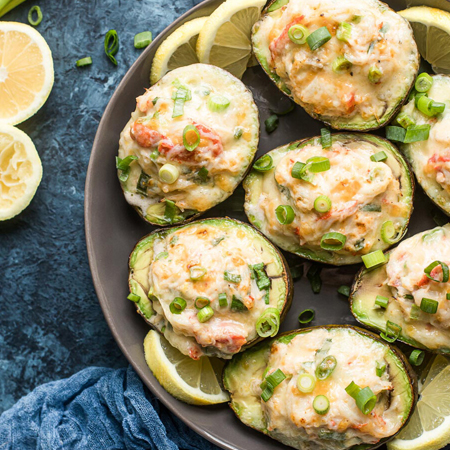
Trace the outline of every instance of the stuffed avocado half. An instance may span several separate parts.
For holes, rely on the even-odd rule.
[[[329,134],[323,129],[324,136],[292,143],[271,151],[256,161],[253,169],[244,181],[244,187],[246,192],[245,211],[251,223],[259,229],[277,245],[283,249],[312,260],[337,265],[350,264],[360,262],[362,256],[377,250],[385,250],[402,237],[406,230],[412,210],[413,182],[409,168],[396,148],[387,140],[367,134]]]
[[[447,225],[423,232],[405,240],[390,252],[387,264],[370,271],[364,269],[357,275],[350,298],[352,312],[356,319],[364,325],[385,333],[406,343],[432,351],[450,354],[450,284],[449,280],[450,250],[450,224]]]
[[[363,449],[375,448],[397,433],[409,418],[416,400],[416,382],[413,372],[401,353],[372,334],[357,328],[346,326],[322,326],[293,331],[264,342],[234,357],[227,365],[224,372],[224,385],[231,395],[231,407],[243,423],[285,444],[300,450],[323,450],[348,449],[361,444]]]
[[[228,358],[250,344],[261,338],[275,335],[292,299],[292,283],[290,274],[283,256],[263,235],[248,225],[235,220],[225,218],[196,221],[184,226],[154,232],[139,241],[132,253],[129,262],[129,277],[130,299],[136,303],[137,310],[149,324],[164,334],[167,340],[184,354],[196,360],[204,355]]]
[[[242,82],[224,70],[214,66],[202,64],[196,64],[172,70],[137,99],[137,107],[121,134],[117,161],[118,175],[126,199],[146,221],[159,226],[178,224],[194,218],[229,197],[244,177],[255,155],[259,137],[259,123],[258,112],[251,93]]]
[[[377,0],[274,0],[263,12],[262,19],[253,27],[252,40],[254,52],[262,67],[280,89],[305,109],[308,114],[329,124],[336,129],[366,131],[380,127],[389,121],[408,94],[414,82],[419,66],[419,55],[410,24],[385,4]]]

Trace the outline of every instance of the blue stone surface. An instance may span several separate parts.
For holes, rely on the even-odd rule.
[[[40,384],[68,376],[88,366],[122,367],[127,364],[108,329],[94,291],[87,258],[84,230],[84,185],[93,139],[103,112],[118,83],[142,51],[134,48],[133,39],[136,33],[149,30],[156,35],[183,13],[201,1],[194,0],[38,0],[25,2],[0,20],[27,22],[28,9],[35,4],[40,5],[44,17],[37,29],[47,41],[53,53],[55,69],[55,84],[47,103],[35,116],[19,126],[34,142],[42,160],[44,172],[42,182],[31,205],[18,217],[0,224],[0,413],[11,406],[21,397]],[[117,55],[118,67],[114,66],[105,55],[103,47],[104,34],[111,29],[117,30],[120,41],[120,49]],[[77,69],[74,62],[86,56],[92,56],[93,66]]]

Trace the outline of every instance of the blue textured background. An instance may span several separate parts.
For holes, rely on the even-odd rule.
[[[201,0],[28,0],[0,20],[27,22],[28,9],[35,4],[41,7],[44,18],[38,29],[47,41],[53,53],[55,68],[55,84],[48,101],[36,115],[20,126],[33,140],[42,160],[44,171],[43,180],[31,205],[18,217],[0,225],[0,413],[35,387],[45,382],[66,377],[87,366],[123,367],[127,363],[114,341],[104,319],[92,285],[85,244],[83,208],[85,178],[93,139],[103,111],[120,80],[141,52],[133,47],[133,38],[137,32],[151,30],[156,35],[185,11],[198,4]],[[117,69],[104,55],[103,38],[108,29],[116,29],[120,39]],[[82,69],[74,67],[76,60],[89,55],[93,57],[94,65]]]

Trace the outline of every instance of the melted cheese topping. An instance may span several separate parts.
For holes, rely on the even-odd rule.
[[[411,29],[406,21],[383,4],[375,0],[290,0],[285,7],[264,16],[254,37],[254,44],[267,60],[270,69],[275,72],[285,83],[291,92],[296,102],[302,105],[310,114],[324,116],[324,118],[337,117],[353,118],[357,116],[364,121],[378,120],[405,95],[415,76],[418,66],[418,52]],[[327,27],[333,38],[313,52],[307,43],[300,45],[293,43],[288,36],[289,27],[298,24],[306,27],[311,33],[323,26]],[[339,24],[347,22],[352,27],[348,42],[337,39],[336,34]],[[337,73],[333,71],[333,62],[339,57],[344,57],[352,64],[349,69]],[[369,70],[376,66],[382,73],[380,81],[376,83],[369,81]]]
[[[258,113],[251,94],[240,81],[221,69],[209,65],[197,64],[173,70],[137,99],[137,108],[121,134],[119,155],[122,159],[130,155],[138,156],[138,160],[131,163],[131,171],[126,182],[122,183],[127,201],[140,209],[145,217],[148,207],[165,198],[172,201],[182,210],[205,211],[228,197],[233,192],[249,165],[256,151],[259,130]],[[194,151],[186,151],[183,142],[183,131],[188,124],[196,126],[201,138],[199,146]],[[159,170],[166,162],[176,166],[180,174],[176,182],[169,184],[162,182],[159,177]],[[173,117],[176,94],[180,87],[188,89],[190,98],[184,103],[182,116]],[[209,110],[208,101],[215,95],[222,95],[231,102],[225,110],[216,112]],[[145,186],[145,195],[135,190],[142,172],[150,177]]]
[[[184,337],[188,336],[193,337],[200,346],[196,346],[180,350],[185,351],[196,360],[202,353],[201,347],[214,347],[224,353],[230,355],[239,351],[243,345],[256,338],[256,322],[264,311],[272,305],[266,305],[264,297],[266,292],[259,289],[249,266],[263,262],[266,266],[274,262],[265,255],[261,246],[254,237],[244,232],[239,226],[229,227],[225,230],[205,224],[200,224],[175,231],[163,239],[156,240],[153,248],[155,257],[150,267],[149,280],[151,287],[151,295],[157,297],[163,314],[176,335]],[[203,323],[199,321],[194,303],[198,297],[206,297],[215,313],[211,319]],[[182,297],[188,304],[180,314],[173,314],[170,309],[170,304],[177,297]],[[190,279],[190,267],[199,266],[207,270],[206,274],[199,280],[195,281]],[[238,276],[240,281],[236,283],[227,281],[223,275],[226,271],[234,276]],[[232,305],[233,298],[241,301],[245,307],[243,311],[236,310]],[[226,294],[228,306],[220,307],[218,297],[221,293]]]
[[[376,375],[376,361],[385,362],[387,347],[375,341],[350,330],[332,330],[317,329],[297,336],[287,344],[277,342],[272,345],[268,362],[269,374],[277,369],[281,369],[287,378],[275,389],[272,397],[266,402],[261,401],[264,414],[268,422],[267,427],[271,435],[286,444],[301,448],[336,448],[336,439],[344,444],[343,449],[360,443],[375,444],[380,440],[396,433],[403,423],[403,412],[400,402],[389,400],[389,393],[393,388],[388,369],[381,378]],[[299,374],[308,373],[315,376],[315,369],[325,357],[330,355],[335,356],[337,363],[336,368],[328,379],[317,382],[313,392],[308,394],[299,392],[296,385]],[[370,414],[364,415],[357,406],[355,400],[344,390],[352,381],[361,387],[369,387],[377,396],[377,404]],[[312,405],[314,398],[318,395],[325,395],[330,403],[329,413],[323,415],[317,414]],[[317,445],[309,447],[307,442],[313,442]]]

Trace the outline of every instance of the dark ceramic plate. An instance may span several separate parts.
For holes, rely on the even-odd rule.
[[[149,327],[136,312],[134,304],[126,299],[128,292],[127,279],[128,257],[136,242],[155,228],[143,221],[124,199],[116,174],[115,161],[120,133],[135,108],[135,98],[143,93],[149,86],[149,74],[153,56],[160,43],[181,24],[194,18],[210,14],[222,1],[207,0],[181,17],[158,36],[131,68],[121,82],[106,109],[96,134],[88,171],[85,193],[86,236],[89,259],[94,283],[100,303],[109,326],[122,351],[144,382],[170,410],[201,435],[223,448],[245,450],[256,448],[286,449],[286,447],[243,425],[234,415],[227,405],[208,407],[191,406],[178,401],[168,394],[153,377],[144,360],[143,341]],[[314,308],[317,315],[312,325],[335,324],[355,324],[346,299],[337,293],[339,285],[350,285],[359,267],[333,268],[324,266],[321,273],[323,284],[320,294],[314,295],[306,276],[295,282],[294,301],[287,318],[281,328],[281,332],[298,328],[297,316],[303,309]],[[298,106],[293,113],[281,118],[279,128],[271,135],[266,134],[263,121],[270,115],[270,109],[283,110],[290,104],[259,67],[253,67],[245,73],[243,81],[251,89],[260,111],[261,127],[261,137],[258,155],[291,141],[318,135],[322,123],[313,119]],[[435,226],[432,216],[437,210],[418,186],[414,202],[415,210],[413,214],[408,236]],[[229,216],[246,221],[243,211],[243,191],[240,186],[235,194],[222,204],[212,209],[205,217]],[[303,268],[305,275],[311,264],[299,258],[287,255],[291,266],[297,265]],[[445,0],[425,1],[424,3],[450,10],[450,4]],[[387,3],[397,11],[406,7],[405,0],[393,0]]]

